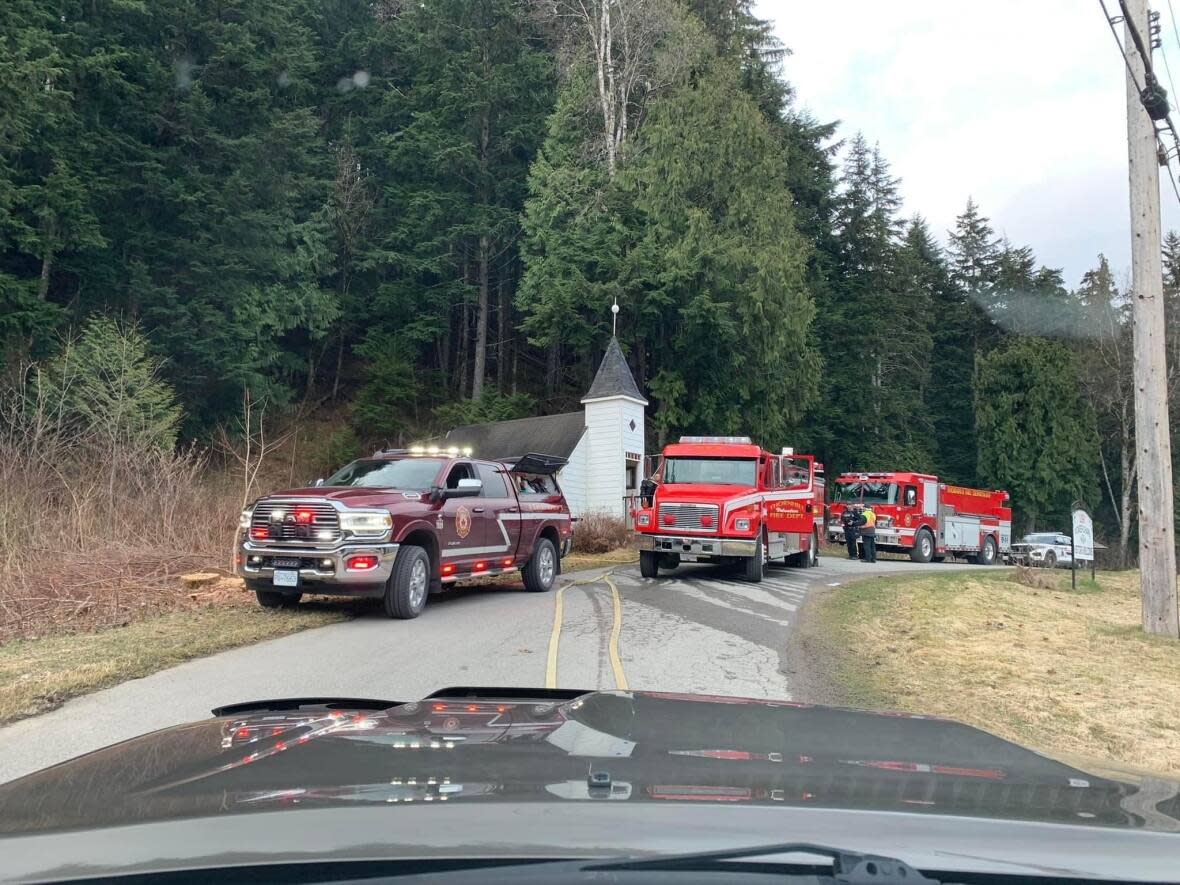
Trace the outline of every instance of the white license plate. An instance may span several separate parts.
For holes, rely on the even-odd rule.
[[[273,573],[273,585],[281,587],[298,587],[299,583],[299,573],[295,570],[275,570]]]
[[[700,558],[696,555],[690,554],[681,554],[680,558],[682,562],[698,562]]]

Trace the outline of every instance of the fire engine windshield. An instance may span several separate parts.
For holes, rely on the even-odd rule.
[[[846,503],[881,504],[891,505],[898,503],[899,485],[894,483],[863,481],[862,482],[840,483],[836,486],[835,495],[835,501]]]
[[[406,458],[397,460],[377,459],[355,460],[324,481],[326,486],[347,486],[389,488],[418,491],[425,491],[431,487],[441,468],[443,460],[434,458]]]
[[[756,475],[757,461],[753,459],[733,459],[682,457],[665,459],[663,470],[663,482],[668,483],[713,484],[737,485],[752,487],[756,485]]]

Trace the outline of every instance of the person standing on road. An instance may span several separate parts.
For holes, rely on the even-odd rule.
[[[859,531],[861,539],[862,557],[866,563],[876,563],[875,531],[876,517],[871,507],[865,507],[861,513]]]
[[[858,559],[857,540],[859,533],[859,514],[856,507],[850,504],[845,507],[841,518],[849,559],[854,560]]]

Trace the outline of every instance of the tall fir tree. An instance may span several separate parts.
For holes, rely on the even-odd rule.
[[[626,258],[625,279],[629,302],[638,305],[648,339],[656,343],[649,390],[655,402],[655,425],[660,439],[675,431],[730,433],[748,432],[772,445],[785,438],[817,393],[818,357],[809,335],[815,307],[805,287],[806,243],[796,230],[781,154],[757,106],[743,93],[733,72],[718,64],[653,107],[640,137],[636,158],[625,172],[623,185],[640,217],[639,237]]]
[[[1035,337],[1017,338],[980,360],[976,397],[976,425],[979,457],[978,474],[981,483],[1010,491],[1019,527],[1029,531],[1050,527],[1068,518],[1072,501],[1085,496],[1095,486],[1097,442],[1093,414],[1079,389],[1075,354],[1066,343]]]

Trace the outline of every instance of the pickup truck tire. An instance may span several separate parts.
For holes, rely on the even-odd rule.
[[[403,544],[398,551],[391,575],[386,585],[383,597],[383,607],[388,618],[409,619],[418,617],[424,609],[431,581],[431,563],[427,551],[421,547]]]
[[[659,561],[660,554],[653,551],[640,551],[640,572],[642,577],[647,578],[656,578],[658,575]]]
[[[254,591],[259,604],[262,608],[274,608],[293,607],[298,604],[301,598],[302,593],[285,593],[269,589],[259,589],[255,588]]]
[[[533,551],[532,555],[522,570],[523,581],[526,590],[532,592],[546,592],[552,588],[558,573],[558,558],[556,549],[550,539],[542,537],[538,539]]]
[[[935,546],[933,536],[927,528],[920,529],[915,537],[914,544],[910,551],[910,557],[913,562],[924,563],[930,562],[934,558]]]

